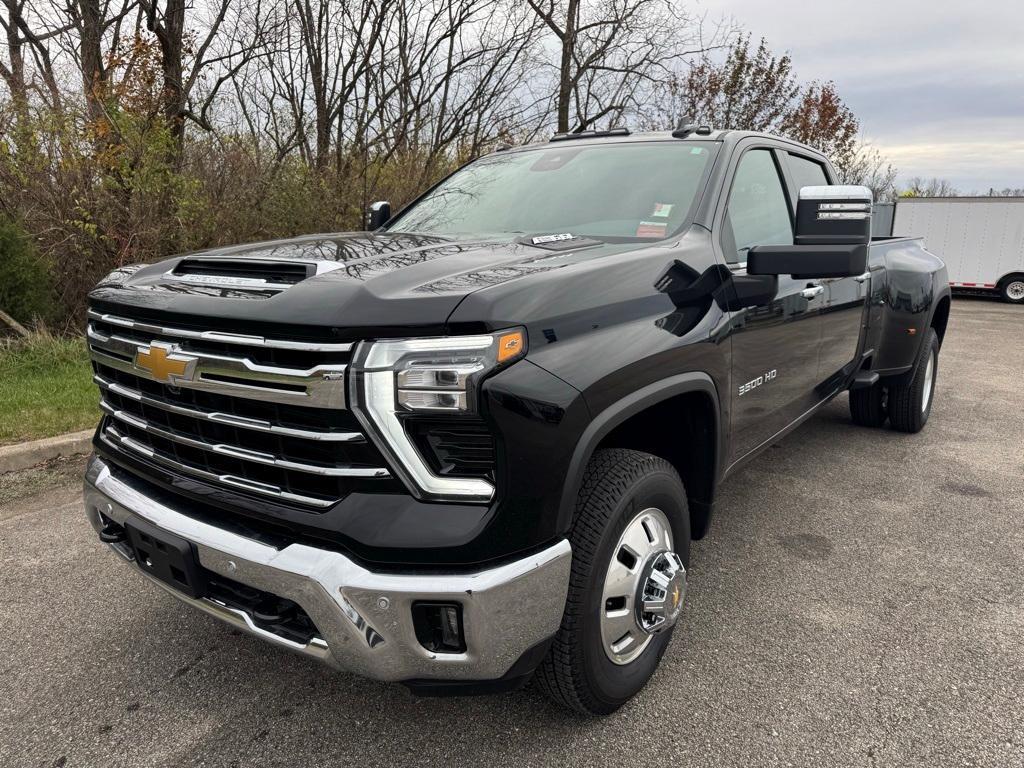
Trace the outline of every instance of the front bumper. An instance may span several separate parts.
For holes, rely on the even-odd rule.
[[[250,615],[209,598],[193,599],[159,581],[151,580],[188,604],[274,644],[369,678],[391,681],[488,681],[501,679],[525,653],[552,636],[559,627],[566,599],[571,561],[570,545],[565,539],[534,555],[471,574],[397,574],[372,572],[340,553],[295,543],[280,549],[206,523],[147,495],[125,475],[116,476],[103,458],[93,455],[87,467],[84,494],[86,513],[97,532],[104,527],[102,516],[121,525],[136,517],[193,543],[202,568],[243,584],[295,602],[308,614],[321,634],[303,645],[256,625]],[[466,646],[465,653],[438,653],[427,650],[417,640],[410,609],[416,601],[461,602]],[[111,545],[123,558],[132,558],[124,547]]]

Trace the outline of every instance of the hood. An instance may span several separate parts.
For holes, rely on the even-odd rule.
[[[116,270],[97,286],[89,297],[98,310],[115,313],[118,307],[130,306],[134,317],[174,315],[181,320],[216,325],[241,322],[269,331],[275,326],[330,328],[335,336],[359,338],[359,328],[372,326],[377,334],[400,333],[412,326],[424,332],[442,332],[448,317],[468,294],[625,248],[589,241],[557,244],[557,251],[520,239],[458,240],[425,235],[380,233],[347,233],[313,236],[208,250],[172,258],[155,264]]]

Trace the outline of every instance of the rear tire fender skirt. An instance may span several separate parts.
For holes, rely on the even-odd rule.
[[[670,377],[642,388],[609,406],[594,417],[579,439],[569,465],[559,507],[558,531],[564,534],[570,529],[579,491],[587,465],[601,441],[615,428],[637,414],[659,403],[676,396],[693,392],[706,393],[712,401],[715,440],[713,489],[717,487],[724,464],[723,453],[725,446],[721,418],[721,409],[717,386],[711,376],[704,372],[689,372]]]

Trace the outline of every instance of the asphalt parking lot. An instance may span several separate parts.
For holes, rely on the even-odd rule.
[[[531,690],[498,697],[415,700],[404,689],[340,674],[276,650],[185,608],[131,571],[100,544],[82,514],[77,485],[81,462],[0,477],[0,593],[11,612],[0,624],[0,766],[660,765],[665,766],[1001,766],[1024,765],[1024,398],[1024,309],[984,300],[955,300],[930,423],[917,437],[852,426],[844,396],[726,483],[710,535],[693,549],[687,612],[651,686],[613,717],[589,721],[565,713]]]

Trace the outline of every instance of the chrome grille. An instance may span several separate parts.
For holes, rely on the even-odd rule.
[[[90,311],[87,335],[105,417],[100,437],[108,446],[171,471],[287,503],[319,509],[329,507],[352,490],[382,490],[392,477],[380,453],[364,436],[353,414],[345,409],[345,373],[352,344],[291,341],[213,331],[200,331]],[[155,348],[170,350],[174,358],[189,361],[181,377],[136,364]]]
[[[194,347],[186,340],[175,339],[170,334],[145,342],[114,332],[105,332],[99,323],[89,322],[87,336],[93,359],[107,367],[124,371],[140,377],[158,380],[150,372],[137,366],[135,360],[140,350],[149,352],[153,341],[171,340],[172,344],[190,357],[196,358],[192,378],[174,381],[174,386],[226,393],[247,398],[290,403],[323,408],[340,408],[345,406],[345,364],[316,365],[305,370],[257,363],[242,353],[232,355],[213,354]]]

